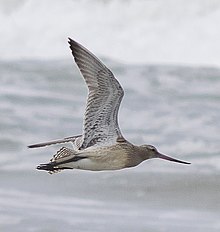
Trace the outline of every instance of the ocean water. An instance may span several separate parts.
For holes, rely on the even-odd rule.
[[[92,0],[62,0],[53,0],[53,4],[48,0],[41,1],[29,0],[0,0],[0,20],[1,24],[0,29],[1,40],[0,47],[0,59],[9,59],[62,58],[66,59],[69,51],[65,43],[68,37],[72,37],[86,46],[95,51],[97,55],[101,55],[111,59],[126,62],[139,64],[154,63],[179,64],[220,66],[220,45],[219,47],[220,35],[219,25],[220,17],[220,0],[192,0],[188,1],[182,0],[145,0]]]
[[[177,158],[191,162],[191,165],[184,165],[156,159],[144,162],[138,167],[119,171],[97,172],[74,170],[52,175],[34,169],[39,163],[47,162],[60,146],[56,146],[37,149],[27,149],[27,145],[32,143],[50,140],[81,133],[82,125],[82,116],[84,111],[87,92],[85,84],[69,54],[69,60],[36,60],[0,61],[0,148],[0,231],[9,231],[117,231],[192,231],[217,232],[220,228],[219,218],[220,210],[219,192],[220,188],[220,146],[219,139],[220,121],[220,68],[148,65],[125,65],[112,60],[104,59],[107,66],[111,68],[125,90],[125,94],[119,114],[120,125],[125,138],[136,144],[153,144],[162,152]]]
[[[220,52],[219,40],[220,1],[216,0],[167,0],[147,1],[125,0],[96,0],[92,1],[58,0],[51,1],[17,0],[0,0],[0,7],[0,206],[0,232],[61,232],[83,231],[94,232],[110,231],[189,232],[220,232],[220,201],[219,197],[220,187]],[[53,175],[35,169],[38,164],[48,161],[62,145],[47,147],[39,149],[27,149],[27,145],[81,133],[83,116],[87,94],[87,88],[74,63],[67,42],[67,36],[77,40],[100,57],[113,72],[125,90],[125,96],[122,102],[119,114],[120,127],[125,138],[135,144],[154,144],[162,153],[193,163],[189,166],[156,159],[147,161],[137,167],[112,172],[66,171]]]

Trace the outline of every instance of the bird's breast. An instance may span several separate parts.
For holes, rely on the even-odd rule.
[[[111,148],[93,149],[86,151],[82,151],[82,155],[87,157],[87,158],[80,160],[76,162],[77,167],[74,168],[97,171],[102,170],[115,170],[125,168],[128,166],[128,162],[129,157],[124,149],[114,149],[110,147]]]

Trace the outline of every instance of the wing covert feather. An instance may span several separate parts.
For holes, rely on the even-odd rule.
[[[84,118],[83,129],[84,129],[81,150],[94,145],[100,145],[114,143],[118,137],[122,137],[119,127],[118,122],[118,112],[120,104],[124,94],[124,92],[121,86],[114,76],[112,72],[94,55],[80,44],[71,39],[69,39],[70,48],[76,63],[80,70],[84,78],[89,90],[86,107]]]

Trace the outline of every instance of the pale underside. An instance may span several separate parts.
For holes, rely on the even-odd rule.
[[[95,147],[93,146],[83,150],[74,151],[74,150],[64,147],[61,148],[51,160],[51,163],[58,163],[54,166],[56,170],[56,166],[58,171],[62,170],[62,168],[67,169],[81,169],[94,171],[111,170],[116,170],[133,166],[137,165],[143,161],[139,156],[135,156],[135,146],[127,142],[122,143],[116,143],[115,145],[102,147],[100,146]],[[54,173],[54,170],[51,172],[49,173]]]

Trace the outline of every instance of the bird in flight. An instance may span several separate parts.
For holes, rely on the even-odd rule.
[[[71,142],[74,148],[63,147],[53,156],[50,162],[37,166],[37,170],[45,170],[52,174],[65,169],[79,169],[95,171],[110,170],[115,170],[137,166],[144,161],[153,158],[158,158],[183,164],[190,164],[190,163],[176,159],[160,153],[153,145],[144,145],[138,146],[131,143],[124,138],[120,130],[118,123],[118,111],[124,92],[121,86],[112,73],[98,58],[87,49],[75,41],[69,38],[68,44],[69,43],[72,54],[77,65],[87,85],[89,91],[85,110],[82,135],[73,136],[62,139],[30,145],[27,147],[32,148],[36,148],[61,143]]]

